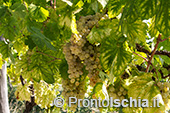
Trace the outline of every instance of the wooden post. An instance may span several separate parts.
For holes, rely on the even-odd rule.
[[[0,113],[10,113],[9,110],[8,95],[7,79],[6,73],[7,75],[6,66],[6,62],[5,62],[2,67],[2,69],[0,69]]]

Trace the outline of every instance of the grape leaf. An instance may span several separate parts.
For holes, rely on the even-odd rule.
[[[123,11],[121,15],[121,21],[127,20],[127,21],[132,23],[136,21],[138,19],[139,15],[138,8],[138,4],[136,3],[139,3],[135,0],[126,0],[125,6],[123,7]]]
[[[43,65],[39,65],[39,69],[41,73],[43,80],[48,83],[51,84],[55,82],[53,75],[55,75],[51,72],[53,71],[49,68],[49,66],[45,64]]]
[[[170,65],[170,58],[167,56],[161,56],[161,57],[164,61],[166,63],[169,65]]]
[[[16,3],[11,6],[11,10],[14,10],[12,12],[13,16],[19,19],[22,18],[23,20],[26,15],[26,9],[25,5],[17,2],[18,3]]]
[[[49,39],[44,35],[42,34],[40,30],[34,27],[30,27],[29,29],[28,27],[28,32],[29,30],[32,34],[30,36],[35,44],[39,47],[42,48],[43,48],[45,44],[47,47],[48,48],[55,51],[57,50],[53,47],[55,46],[52,46],[51,42],[50,44],[50,39]]]
[[[148,19],[154,16],[156,12],[156,9],[158,0],[148,0],[142,1],[144,0],[138,0],[138,4],[137,7],[138,5],[138,10],[140,14],[140,17],[143,19]]]
[[[134,75],[137,76],[133,78],[135,79],[133,79],[131,84],[127,87],[129,87],[128,90],[128,96],[133,98],[134,99],[138,99],[136,98],[141,97],[141,99],[148,99],[148,100],[150,103],[152,99],[158,94],[160,94],[159,88],[155,85],[155,81],[152,80],[153,73],[152,75],[152,73],[139,73],[139,75]]]
[[[47,18],[48,16],[49,18],[49,14],[48,10],[44,9],[45,8],[38,6],[33,5],[35,4],[31,4],[29,7],[31,17],[37,21],[35,22],[42,22],[46,20]]]
[[[15,91],[15,95],[18,99],[19,100],[24,101],[22,100],[29,101],[30,101],[30,96],[31,94],[29,90],[28,89],[28,83],[23,86],[21,85],[23,84],[21,84],[17,86],[17,90]]]
[[[10,57],[10,54],[12,54],[8,44],[7,45],[4,41],[0,41],[0,52],[2,55],[3,59]]]
[[[25,45],[28,45],[29,49],[33,49],[36,45],[35,44],[30,36],[27,36],[27,39],[25,41]]]
[[[167,1],[161,0],[158,6],[156,6],[160,8],[158,9],[154,23],[156,25],[155,27],[162,33],[165,38],[169,37],[170,35],[170,18],[169,20],[170,16],[169,14],[170,10],[170,1]]]
[[[103,39],[104,41],[105,39],[106,38],[111,35],[112,31],[113,33],[117,32],[118,26],[118,20],[116,19],[112,19],[114,20],[103,20],[99,22],[99,27],[93,27],[93,28],[87,37],[88,41],[93,44],[94,43],[96,42],[101,43]]]
[[[59,25],[55,22],[48,22],[50,23],[46,24],[46,27],[44,29],[44,35],[51,40],[54,40],[59,39],[60,33]]]
[[[7,10],[8,7],[3,5],[1,6],[0,7],[0,18],[2,18],[6,13],[8,9]]]
[[[41,72],[40,72],[36,69],[34,69],[30,72],[31,76],[31,77],[34,81],[39,82],[40,82],[41,78]],[[48,83],[48,82],[47,81],[47,83]]]
[[[100,52],[101,54],[101,63],[104,69],[110,69],[111,67],[111,74],[109,75],[114,76],[112,75],[117,76],[123,73],[125,68],[126,68],[127,64],[131,61],[131,54],[128,50],[127,47],[128,49],[127,43],[125,41],[125,37],[124,37],[121,35],[115,36],[117,35],[113,36],[113,35],[111,36],[116,38],[119,37],[118,39],[110,38],[109,38],[102,43]]]
[[[68,69],[68,65],[66,60],[63,60],[61,63],[59,68],[61,76],[63,79],[67,79],[68,77],[68,72],[67,74]]]
[[[169,39],[165,41],[164,41],[160,43],[159,43],[158,47],[161,48],[159,47],[163,47],[163,51],[164,50],[170,51],[170,39]]]
[[[4,20],[2,20],[2,23],[0,27],[0,34],[4,34],[4,38],[9,39],[11,41],[13,41],[17,35],[19,31],[19,29],[18,24],[16,20],[13,16],[8,16],[10,15],[6,16]]]
[[[130,23],[125,20],[124,20],[122,24],[121,25],[121,29],[123,34],[126,34],[127,38],[128,38],[129,44],[135,46],[136,43],[145,42],[146,40],[145,41],[146,35],[146,31],[147,27],[146,23],[145,23],[140,20],[138,20],[132,23]]]
[[[108,7],[108,13],[110,18],[112,18],[119,15],[120,14],[125,3],[124,0],[110,0],[107,7]]]
[[[99,82],[98,84],[97,82],[93,89],[93,93],[96,93],[100,91],[101,90],[102,90],[103,83]]]

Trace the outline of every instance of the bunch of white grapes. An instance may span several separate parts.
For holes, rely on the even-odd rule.
[[[83,99],[86,91],[85,84],[85,75],[83,75],[83,66],[88,72],[88,76],[90,79],[90,85],[93,86],[98,82],[100,82],[101,81],[98,75],[99,73],[99,69],[101,69],[100,61],[99,58],[100,54],[99,51],[99,47],[95,45],[91,44],[87,41],[86,37],[90,32],[93,27],[93,26],[98,25],[98,21],[100,20],[101,16],[102,15],[98,13],[95,15],[89,15],[84,17],[80,17],[79,21],[77,21],[77,29],[79,33],[77,34],[72,34],[71,39],[70,37],[70,42],[66,44],[63,48],[63,53],[65,54],[65,58],[67,62],[68,66],[68,75],[69,73],[68,79],[62,81],[62,87],[64,88],[64,92],[63,90],[62,94],[66,99],[66,101],[68,101],[67,97],[73,97],[73,96],[80,99]],[[75,111],[77,106],[77,104],[70,108],[70,109]]]
[[[168,104],[168,100],[170,99],[170,83],[168,82],[158,82],[157,85],[160,89],[163,100],[165,104]]]
[[[114,99],[118,99],[122,100],[126,98],[127,92],[127,91],[124,87],[120,86],[121,87],[114,87],[112,84],[108,86],[107,89],[109,97],[112,97]]]
[[[64,80],[63,78],[62,82],[62,86],[64,90],[63,90],[62,94],[65,98],[65,101],[68,105],[69,99],[69,97],[76,97],[78,99],[83,99],[84,97],[84,95],[86,91],[85,85],[85,81],[82,80],[79,85],[79,87],[76,86],[72,83],[71,83],[69,79]],[[77,104],[71,104],[70,110],[73,111],[75,111],[77,107]],[[71,100],[74,101],[76,100]]]

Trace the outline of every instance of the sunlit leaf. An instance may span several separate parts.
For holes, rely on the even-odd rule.
[[[155,81],[152,80],[152,78],[153,74],[151,73],[142,73],[139,75],[135,75],[139,77],[134,78],[134,79],[130,85],[129,86],[128,96],[133,98],[134,99],[138,99],[136,98],[141,97],[141,99],[148,99],[148,100],[150,103],[152,99],[158,94],[160,94],[159,88],[155,85]]]
[[[117,39],[111,38],[109,38],[102,43],[101,48],[101,60],[102,66],[106,69],[111,68],[111,75],[113,76],[117,76],[123,73],[123,71],[131,60],[131,53],[126,49],[128,48],[125,42],[124,43],[125,39],[126,38],[121,35],[119,35],[115,36],[117,35],[113,36],[114,37]]]
[[[96,42],[101,43],[103,39],[104,40],[109,36],[110,36],[113,31],[113,33],[117,32],[118,28],[118,21],[119,20],[115,19],[111,21],[109,20],[104,20],[99,22],[99,27],[93,27],[93,28],[87,37],[88,41],[93,44],[94,43]]]
[[[128,23],[125,19],[125,22],[124,20],[121,26],[121,29],[124,35],[125,34],[127,37],[130,45],[135,45],[136,43],[145,42],[146,40],[145,41],[146,35],[146,31],[147,27],[146,23],[142,22],[143,21],[138,20],[133,23]]]
[[[30,8],[30,13],[33,19],[34,19],[38,22],[42,22],[46,20],[47,18],[48,16],[49,18],[49,14],[48,10],[44,9],[45,8],[38,6],[34,6],[36,5],[32,4],[28,7]]]
[[[100,3],[103,7],[104,9],[107,4],[109,0],[98,0],[99,3],[100,1]]]

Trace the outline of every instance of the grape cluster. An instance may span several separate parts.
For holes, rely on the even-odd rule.
[[[168,104],[168,100],[170,99],[170,83],[168,82],[161,83],[163,82],[157,82],[157,86],[161,89],[160,90],[164,103],[167,104]]]
[[[76,86],[72,83],[71,83],[69,79],[64,80],[63,78],[62,82],[62,86],[64,90],[63,90],[62,94],[65,98],[66,103],[68,104],[69,98],[70,97],[77,97],[75,98],[80,99],[84,98],[84,95],[86,91],[85,86],[85,81],[82,80],[79,85],[79,87]],[[77,104],[72,104],[70,108],[71,111],[75,111],[77,107]]]
[[[90,15],[83,17],[80,18],[78,22],[77,20],[77,29],[79,33],[79,35],[75,35],[75,38],[71,38],[71,40],[69,41],[73,42],[72,44],[76,46],[76,45],[79,46],[79,48],[80,54],[77,54],[77,55],[86,67],[85,69],[88,71],[88,76],[90,79],[90,84],[91,86],[95,86],[96,83],[101,81],[98,75],[99,73],[100,72],[96,69],[101,69],[101,67],[99,57],[100,55],[99,50],[99,46],[93,45],[88,42],[86,38],[86,37],[90,32],[93,26],[98,26],[98,22],[102,16],[100,13],[96,13],[96,15]],[[79,43],[73,43],[78,41],[75,39],[82,40],[83,40],[84,43],[83,43],[80,48],[80,45]]]
[[[77,29],[80,35],[86,37],[90,32],[93,27],[94,26],[98,27],[99,25],[98,26],[98,21],[101,19],[102,15],[103,14],[97,13],[94,15],[90,15],[82,17],[80,17],[80,18],[77,22]]]
[[[63,48],[63,53],[65,54],[65,58],[67,62],[68,66],[68,73],[69,75],[67,80],[63,80],[62,87],[63,85],[64,90],[62,95],[67,98],[67,97],[71,97],[74,96],[78,98],[83,98],[86,91],[85,88],[85,84],[84,80],[86,76],[84,75],[83,74],[83,70],[84,66],[85,68],[88,72],[88,76],[90,79],[90,85],[93,86],[98,82],[101,81],[98,75],[99,74],[99,70],[96,69],[101,69],[101,67],[99,57],[100,55],[99,50],[99,46],[94,45],[89,43],[86,38],[86,37],[90,32],[90,31],[94,25],[97,25],[99,20],[100,20],[101,16],[98,12],[96,15],[89,15],[84,17],[80,17],[79,21],[77,21],[77,29],[79,33],[77,34],[72,34],[71,39],[70,37],[70,42],[66,43],[66,44]],[[76,110],[74,108],[78,107],[76,106],[78,105],[73,105],[75,106],[70,109]]]
[[[127,90],[123,87],[121,86],[117,88],[115,87],[111,84],[112,85],[110,85],[107,87],[108,95],[114,99],[120,99],[121,100],[125,99],[125,97],[127,94]]]

